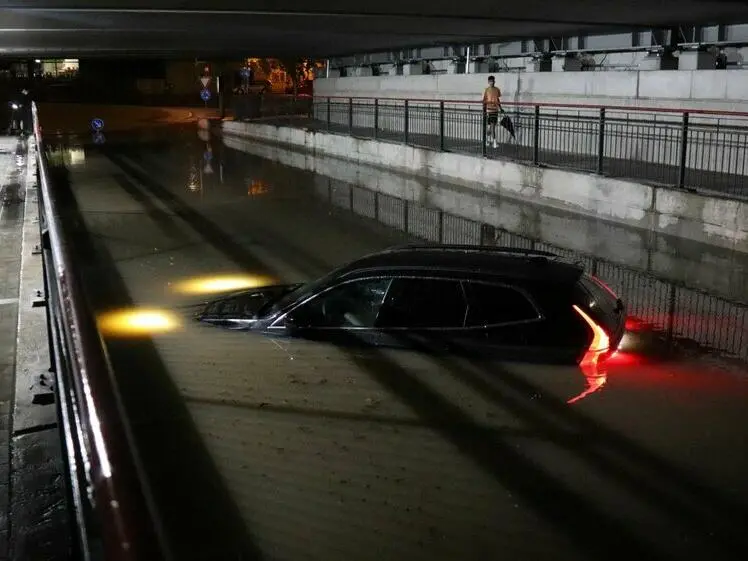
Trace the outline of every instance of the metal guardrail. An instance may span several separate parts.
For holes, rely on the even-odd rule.
[[[395,141],[429,149],[513,159],[539,166],[555,166],[610,176],[673,186],[687,190],[714,193],[731,198],[748,199],[748,113],[627,107],[565,104],[531,104],[503,102],[506,112],[513,122],[516,135],[514,139],[498,126],[498,146],[487,143],[487,116],[480,102],[452,100],[388,99],[324,97],[314,96],[313,118],[328,130],[368,138]]]
[[[316,194],[329,204],[368,218],[427,241],[450,244],[491,245],[552,252],[565,258],[582,263],[587,271],[608,283],[626,302],[632,328],[653,330],[660,333],[668,341],[692,342],[702,348],[748,362],[748,303],[736,302],[619,264],[501,229],[495,226],[448,213],[440,209],[340,181],[330,179],[317,185]]]
[[[37,145],[40,223],[50,354],[57,383],[60,427],[67,475],[68,499],[73,528],[76,559],[124,561],[167,559],[166,548],[157,530],[156,518],[144,483],[127,418],[122,405],[104,343],[101,338],[77,268],[74,250],[63,228],[57,191],[52,187],[36,105],[32,105],[33,131]]]

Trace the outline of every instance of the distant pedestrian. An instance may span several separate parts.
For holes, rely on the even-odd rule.
[[[495,86],[495,77],[492,75],[488,77],[488,87],[484,90],[483,99],[483,104],[486,115],[487,128],[486,135],[486,143],[496,148],[498,147],[496,132],[499,112],[502,110],[501,103],[501,90]]]

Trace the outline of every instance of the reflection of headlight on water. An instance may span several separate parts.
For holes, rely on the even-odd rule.
[[[173,288],[175,291],[187,294],[202,294],[226,292],[230,291],[261,287],[273,284],[274,280],[268,277],[253,275],[230,275],[218,276],[212,276],[189,279],[176,283]]]
[[[167,332],[175,329],[180,325],[177,317],[166,311],[155,309],[135,309],[118,310],[106,313],[98,317],[99,328],[104,335],[121,336],[141,336]]]

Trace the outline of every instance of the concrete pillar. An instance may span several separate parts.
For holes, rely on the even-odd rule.
[[[466,63],[454,60],[452,60],[448,63],[447,70],[447,74],[463,74],[465,70],[465,64]]]
[[[678,60],[669,53],[650,53],[640,61],[638,66],[639,70],[672,70],[678,68]]]
[[[714,53],[700,50],[696,50],[692,51],[681,51],[678,61],[678,70],[698,70],[707,69],[711,70],[715,69],[716,60],[716,56]]]
[[[489,65],[485,62],[474,61],[469,64],[469,73],[472,74],[489,73]]]
[[[554,57],[552,60],[552,71],[581,71],[582,67],[582,61],[578,57],[574,56],[565,56],[563,57]]]
[[[528,72],[549,72],[553,70],[552,64],[552,60],[548,58],[543,57],[530,60],[525,66],[525,70]]]
[[[403,76],[415,75],[419,75],[423,74],[423,65],[420,63],[409,63],[403,65]]]

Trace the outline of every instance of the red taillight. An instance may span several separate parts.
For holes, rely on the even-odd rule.
[[[573,305],[574,309],[593,331],[593,338],[580,364],[585,364],[596,363],[602,355],[608,352],[610,348],[610,338],[604,329],[599,325],[586,313],[578,305]]]

